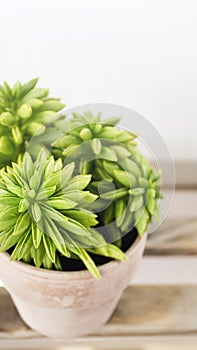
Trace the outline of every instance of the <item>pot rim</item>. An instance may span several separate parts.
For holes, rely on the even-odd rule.
[[[35,276],[38,278],[45,278],[54,280],[58,281],[60,277],[64,279],[65,277],[66,279],[70,277],[72,278],[83,277],[86,279],[90,279],[94,278],[88,270],[67,271],[63,271],[49,270],[42,268],[38,268],[34,266],[28,264],[21,261],[10,261],[9,258],[10,257],[9,253],[5,252],[1,253],[0,252],[0,256],[3,256],[12,266],[13,267],[18,270],[18,269],[25,274],[27,273],[31,273],[31,276]],[[147,234],[148,233],[144,233],[143,236],[137,236],[134,242],[131,246],[125,253],[128,257],[134,254],[136,250],[143,241],[146,240]],[[114,267],[128,261],[118,260],[113,260],[109,262],[97,267],[102,277],[102,272],[109,269],[113,264]]]

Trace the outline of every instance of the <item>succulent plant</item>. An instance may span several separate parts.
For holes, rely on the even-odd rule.
[[[107,244],[103,237],[95,230],[92,227],[98,224],[96,215],[87,209],[89,205],[95,201],[97,196],[89,191],[85,190],[91,180],[91,174],[73,176],[75,164],[73,162],[63,167],[61,158],[55,161],[53,156],[47,157],[46,151],[41,151],[34,163],[30,155],[26,151],[21,164],[12,163],[12,167],[8,166],[0,172],[0,253],[12,249],[11,256],[11,260],[22,260],[28,263],[33,263],[38,267],[43,267],[49,269],[55,268],[61,270],[60,254],[68,258],[72,256],[79,258],[96,278],[100,278],[99,272],[94,262],[89,255],[88,252],[122,260],[127,258],[123,252],[113,245]]]
[[[54,127],[54,121],[58,118],[57,114],[64,106],[58,99],[49,97],[49,90],[41,88],[36,88],[36,86],[38,79],[34,79],[23,85],[18,81],[12,88],[5,81],[3,86],[0,86],[0,168],[8,164],[12,161],[16,161],[19,154],[23,154],[25,150],[25,142],[29,140],[35,134],[39,135],[44,133],[47,125],[48,132],[50,131],[50,127]]]
[[[137,229],[139,235],[143,235],[147,230],[149,224],[153,216],[157,214],[159,209],[158,200],[161,196],[160,189],[160,174],[155,174],[149,163],[146,159],[136,148],[136,135],[128,131],[121,129],[116,126],[120,119],[118,118],[112,118],[102,121],[99,115],[94,118],[91,113],[85,113],[85,115],[73,114],[73,117],[68,122],[65,133],[54,145],[53,153],[61,157],[67,162],[75,161],[78,166],[78,170],[81,174],[92,173],[92,178],[88,187],[91,191],[99,196],[98,200],[92,204],[91,209],[98,213],[100,225],[108,225],[106,229],[108,239],[113,242],[122,237],[134,227]]]
[[[37,267],[61,270],[62,257],[82,260],[85,266],[96,278],[100,278],[99,272],[94,259],[95,254],[123,261],[127,257],[121,249],[123,237],[134,229],[141,236],[146,232],[153,217],[158,215],[159,209],[158,201],[161,197],[160,188],[160,173],[156,174],[145,157],[137,149],[137,136],[133,133],[117,126],[121,118],[113,117],[102,121],[100,115],[95,117],[89,112],[83,114],[73,113],[72,119],[65,119],[65,115],[58,112],[65,106],[56,98],[51,98],[47,89],[36,88],[38,79],[34,79],[23,85],[18,82],[11,88],[6,82],[0,88],[0,228],[0,252],[9,251],[12,260],[22,260]]]

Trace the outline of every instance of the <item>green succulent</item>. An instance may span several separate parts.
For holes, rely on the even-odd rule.
[[[74,161],[78,166],[78,171],[82,174],[92,173],[92,178],[88,187],[92,192],[99,196],[98,200],[92,204],[91,209],[98,213],[100,225],[108,226],[108,237],[112,243],[117,240],[119,245],[121,237],[135,227],[141,236],[145,233],[154,215],[159,215],[159,211],[158,200],[161,196],[160,190],[160,174],[155,174],[149,163],[146,159],[136,148],[136,135],[128,131],[120,129],[116,126],[121,118],[112,118],[102,121],[100,116],[93,117],[91,113],[85,113],[85,115],[73,114],[66,127],[66,132],[58,141],[54,143],[53,153],[57,156],[61,156],[64,161]]]
[[[54,126],[54,122],[58,117],[57,113],[65,106],[58,99],[49,97],[49,90],[41,88],[36,88],[36,86],[38,79],[34,79],[23,85],[18,81],[12,88],[5,81],[3,86],[0,86],[0,168],[14,161],[16,161],[19,154],[24,154],[25,150],[25,143],[29,141],[33,135],[40,135],[46,132],[46,125],[48,131]]]
[[[73,113],[72,119],[65,119],[65,115],[58,113],[64,106],[58,99],[49,97],[49,90],[36,87],[38,79],[34,79],[23,85],[18,82],[11,88],[6,82],[0,88],[0,252],[9,251],[12,260],[22,260],[37,267],[61,270],[62,257],[80,259],[95,278],[101,278],[92,254],[96,254],[123,261],[127,257],[122,250],[122,238],[134,228],[141,237],[147,230],[153,216],[159,216],[160,182],[160,173],[156,174],[145,157],[137,149],[137,135],[117,126],[121,118],[113,117],[102,121],[100,114],[95,117],[89,112],[83,114]]]
[[[113,141],[115,143],[121,143],[127,146],[136,147],[136,142],[135,140],[137,136],[133,133],[125,130],[121,130],[115,127],[119,122],[122,118],[113,117],[102,121],[100,114],[98,116],[94,117],[91,112],[87,112],[82,115],[77,113],[73,113],[73,117],[69,120],[63,120],[57,121],[56,126],[61,130],[65,131],[61,137],[53,142],[53,152],[56,157],[59,156],[63,158],[63,159],[67,157],[76,150],[79,151],[79,147],[78,146],[85,142],[90,141],[92,150],[96,155],[105,156],[107,160],[108,158],[116,161],[116,156],[113,150],[109,151],[108,145],[101,144],[100,139],[105,139],[109,141]]]
[[[22,260],[28,263],[33,263],[38,267],[43,267],[49,269],[55,268],[61,271],[60,255],[67,257],[75,257],[82,260],[85,265],[96,278],[100,278],[99,272],[89,253],[97,254],[121,260],[127,259],[125,254],[114,245],[107,244],[102,235],[92,228],[98,223],[96,215],[87,208],[97,199],[97,195],[93,194],[86,189],[91,180],[91,175],[85,174],[76,176],[73,174],[75,166],[73,162],[63,166],[61,158],[55,161],[53,156],[47,157],[46,151],[41,151],[34,163],[29,153],[25,152],[22,163],[13,163],[0,172],[0,252],[11,250],[11,260]]]

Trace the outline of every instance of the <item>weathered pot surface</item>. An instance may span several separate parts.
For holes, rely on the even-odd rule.
[[[21,262],[9,261],[9,255],[6,253],[0,253],[0,277],[11,296],[21,316],[28,326],[41,333],[47,336],[64,339],[83,335],[93,333],[110,318],[124,290],[129,284],[135,273],[143,253],[146,241],[146,234],[142,238],[138,237],[134,243],[126,253],[128,257],[128,261],[113,261],[99,267],[101,277],[100,281],[96,280],[87,270],[70,272],[62,272],[39,269]]]

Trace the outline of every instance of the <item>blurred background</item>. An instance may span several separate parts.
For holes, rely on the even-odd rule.
[[[197,43],[196,39],[197,27],[197,4],[195,0],[168,0],[164,1],[152,0],[49,0],[0,0],[1,9],[0,14],[0,73],[1,79],[13,83],[17,80],[25,81],[32,77],[39,76],[41,86],[50,87],[52,93],[56,96],[62,97],[69,107],[88,103],[101,102],[118,104],[135,110],[144,116],[156,126],[169,146],[173,156],[177,160],[187,159],[197,160],[197,141],[196,134],[197,120],[196,116],[197,102],[196,94],[197,88]]]

